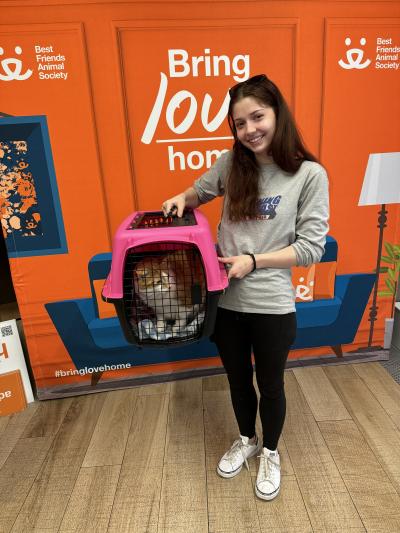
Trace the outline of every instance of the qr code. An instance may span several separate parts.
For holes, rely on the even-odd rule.
[[[6,326],[1,327],[1,335],[4,337],[8,336],[12,336],[13,334],[12,326],[10,325]]]

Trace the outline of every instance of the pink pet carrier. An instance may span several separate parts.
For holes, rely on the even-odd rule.
[[[224,265],[218,262],[215,248],[207,220],[199,210],[186,210],[181,218],[174,216],[164,217],[163,212],[136,212],[129,216],[119,227],[114,238],[111,269],[102,291],[103,300],[114,304],[125,336],[128,342],[141,346],[146,345],[180,345],[198,340],[209,335],[213,332],[219,296],[228,285],[228,281]]]

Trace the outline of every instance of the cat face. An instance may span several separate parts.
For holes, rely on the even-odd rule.
[[[157,302],[161,307],[178,308],[183,305],[186,310],[192,306],[192,285],[199,285],[200,287],[205,301],[205,285],[200,258],[194,258],[185,251],[177,250],[158,257],[147,257],[138,262],[134,269],[134,285],[135,291],[145,303],[151,307]]]
[[[161,265],[147,265],[145,260],[140,263],[136,266],[134,274],[135,278],[135,288],[139,293],[150,294],[154,292],[167,292],[172,290],[174,285],[175,280],[172,272],[167,272],[161,269]]]

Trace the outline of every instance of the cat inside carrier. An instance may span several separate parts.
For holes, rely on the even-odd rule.
[[[203,337],[207,337],[213,332],[219,296],[228,285],[228,281],[224,265],[218,262],[215,247],[207,220],[199,210],[185,210],[182,218],[171,216],[165,217],[162,212],[136,212],[129,216],[119,227],[114,238],[111,269],[102,291],[102,297],[106,301],[114,304],[125,336],[128,341],[139,346],[148,345],[179,345],[196,341]]]

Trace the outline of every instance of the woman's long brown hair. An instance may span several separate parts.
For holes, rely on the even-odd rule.
[[[227,182],[227,211],[230,221],[239,221],[254,217],[257,213],[257,205],[259,194],[259,179],[260,167],[253,152],[247,148],[238,140],[233,117],[233,107],[240,100],[246,97],[251,97],[263,104],[273,108],[276,118],[276,129],[268,153],[281,169],[289,174],[295,174],[304,160],[318,161],[305,147],[288,106],[277,86],[264,75],[258,75],[236,85],[229,91],[231,98],[228,111],[228,122],[234,138],[232,165]]]

